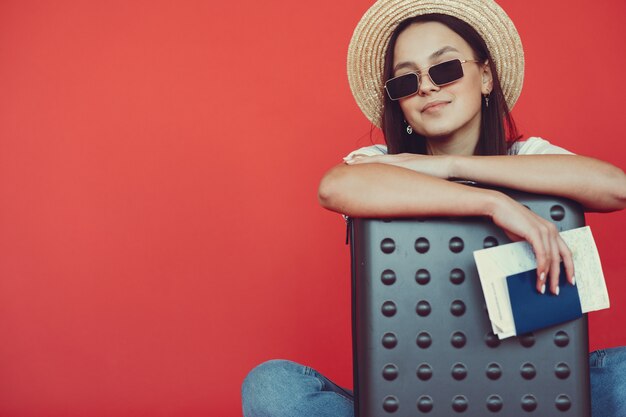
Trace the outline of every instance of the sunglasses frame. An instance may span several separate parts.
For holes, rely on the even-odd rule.
[[[422,74],[426,71],[431,82],[438,87],[450,84],[461,79],[464,75],[463,69],[461,77],[451,81],[445,83],[439,84],[435,83],[432,78],[430,74],[430,70],[434,67],[448,63],[454,61],[459,61],[461,65],[465,63],[470,62],[481,63],[477,60],[463,60],[458,58],[454,58],[449,60],[437,63],[429,66],[421,70],[417,70],[405,73],[401,75],[394,77],[390,79],[385,82],[384,88],[390,100],[395,101],[399,100],[403,98],[411,96],[419,92],[421,81]],[[397,79],[408,75],[415,75],[417,78],[417,87],[416,91],[410,94],[400,97],[396,98],[392,98],[388,89],[387,88],[387,83]]]

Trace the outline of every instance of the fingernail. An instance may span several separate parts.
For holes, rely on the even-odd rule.
[[[557,286],[555,293],[556,296],[558,296],[560,292],[560,287]]]
[[[545,292],[546,286],[544,283],[541,288],[541,294],[544,294]]]
[[[575,276],[572,276],[572,285],[576,286],[575,285]]]
[[[543,281],[544,281],[545,277],[545,272],[542,272],[540,276],[540,280]]]

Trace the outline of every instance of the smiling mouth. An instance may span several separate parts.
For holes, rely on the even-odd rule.
[[[444,107],[450,103],[447,101],[435,101],[437,102],[432,102],[427,104],[423,107],[422,112],[433,112],[438,110]]]

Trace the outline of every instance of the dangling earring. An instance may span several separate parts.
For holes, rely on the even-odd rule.
[[[484,95],[485,103],[485,105],[488,109],[489,105],[489,95],[491,94],[488,94]]]
[[[404,123],[406,123],[407,124],[406,129],[407,134],[410,135],[413,133],[413,130],[411,125],[405,120],[404,119]]]

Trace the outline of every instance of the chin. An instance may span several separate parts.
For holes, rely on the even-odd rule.
[[[467,121],[458,119],[452,120],[449,119],[445,120],[431,121],[420,129],[419,128],[418,133],[427,138],[434,138],[445,139],[456,135],[462,132],[466,132],[471,125],[472,120]]]
[[[427,138],[441,138],[443,139],[447,137],[451,136],[454,130],[452,129],[441,128],[438,128],[434,129],[430,129],[419,132],[421,135]]]

